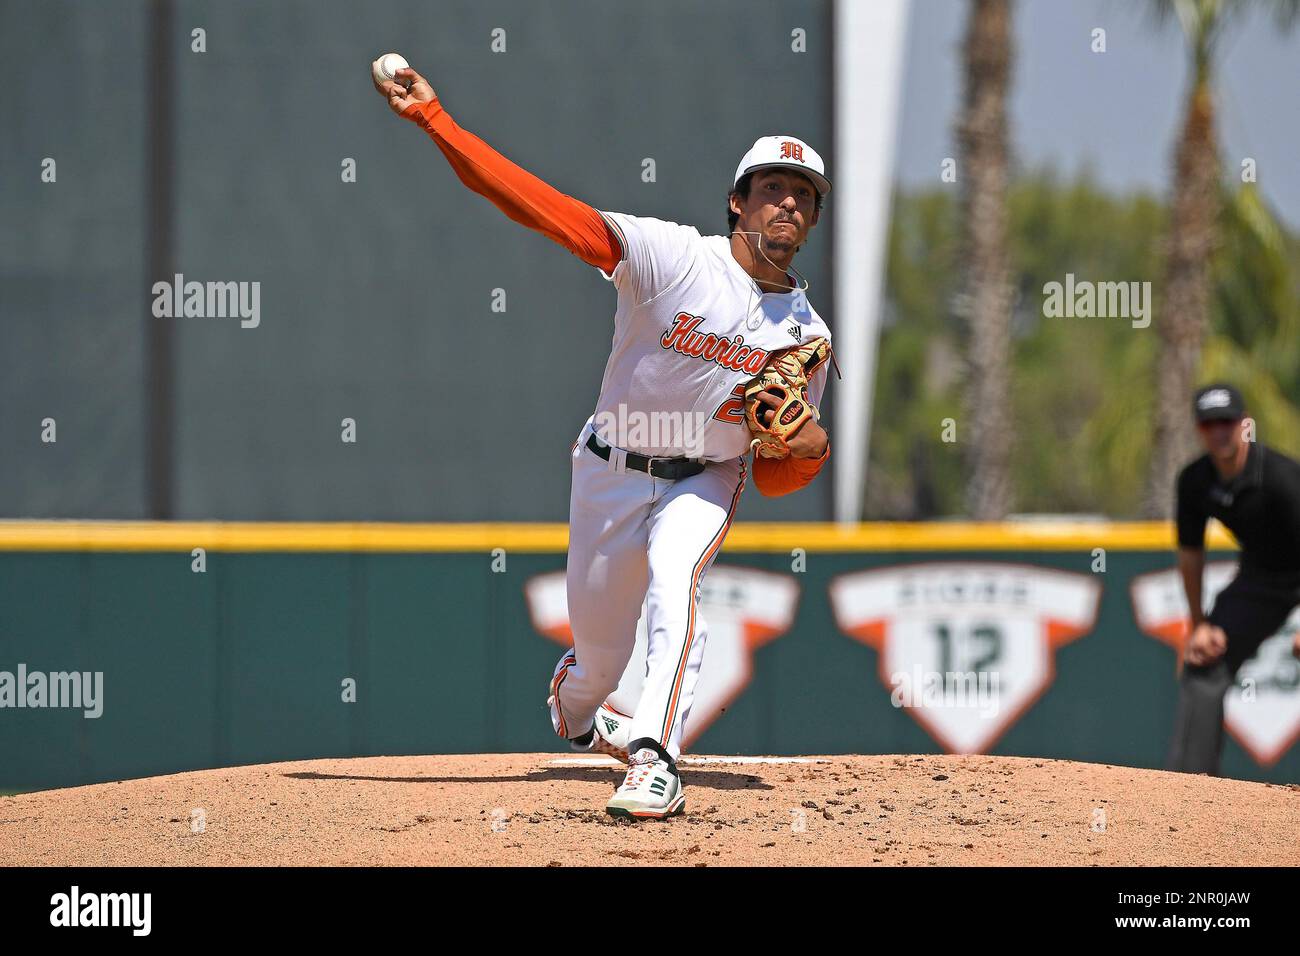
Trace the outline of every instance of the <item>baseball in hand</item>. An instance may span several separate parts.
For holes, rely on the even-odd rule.
[[[402,55],[395,53],[386,53],[377,58],[372,64],[372,76],[376,87],[387,81],[395,81],[395,75],[398,70],[409,68],[409,63]],[[409,88],[409,81],[398,81]]]

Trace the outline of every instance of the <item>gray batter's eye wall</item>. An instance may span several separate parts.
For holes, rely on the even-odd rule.
[[[289,525],[0,523],[0,790],[39,789],[203,768],[312,757],[463,752],[559,751],[544,705],[547,683],[568,631],[562,600],[563,525]],[[713,670],[697,701],[695,752],[760,754],[987,752],[1160,768],[1172,724],[1180,602],[1165,525],[1079,526],[1063,530],[971,525],[865,526],[846,533],[826,525],[737,525],[700,599],[712,631],[705,667]],[[1249,685],[1230,696],[1225,775],[1280,782],[1300,781],[1300,669],[1283,634],[1244,676]],[[1221,536],[1211,572],[1211,590],[1229,573],[1233,553]],[[72,672],[86,678],[80,690],[99,701],[70,700]],[[21,665],[29,695],[19,708],[12,697]]]
[[[566,452],[597,399],[610,345],[617,296],[612,285],[562,247],[512,221],[461,183],[435,144],[414,125],[392,115],[371,84],[369,62],[384,51],[400,51],[430,80],[451,116],[506,157],[567,194],[599,208],[693,224],[708,235],[727,231],[726,197],[738,161],[759,135],[789,131],[833,156],[830,0],[708,0],[517,2],[510,0],[399,0],[379,8],[352,0],[43,2],[3,4],[0,59],[8,68],[0,115],[0,203],[7,229],[0,244],[4,323],[0,351],[0,518],[352,521],[566,521],[570,480]],[[155,282],[174,287],[231,283],[258,296],[258,324],[205,309],[204,316],[155,316]],[[798,260],[818,312],[831,317],[833,202]],[[748,496],[740,514],[768,521],[830,517],[827,481],[795,497]],[[51,62],[72,64],[96,103],[76,117],[43,107]],[[58,183],[39,182],[43,157],[57,160]],[[473,412],[448,413],[447,396],[465,396]],[[57,443],[39,440],[45,418],[57,421]],[[539,381],[545,381],[546,414],[520,414],[536,407]],[[807,53],[791,51],[794,28],[808,33]],[[355,443],[341,442],[342,420],[355,421]],[[205,31],[204,52],[193,50],[195,29]]]

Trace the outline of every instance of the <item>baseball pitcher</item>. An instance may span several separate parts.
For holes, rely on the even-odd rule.
[[[457,125],[422,75],[405,68],[376,86],[396,114],[416,124],[433,139],[461,181],[511,218],[560,244],[612,282],[617,292],[612,345],[596,408],[572,444],[567,599],[574,644],[555,667],[548,700],[553,727],[576,750],[612,753],[627,761],[629,770],[605,808],[610,815],[661,820],[684,811],[685,797],[676,765],[708,632],[698,606],[702,580],[724,542],[746,482],[751,449],[754,482],[764,495],[785,495],[811,482],[829,458],[829,441],[816,412],[826,383],[831,333],[809,304],[791,263],[817,221],[830,186],[820,155],[794,136],[764,136],[742,157],[727,198],[729,236],[704,236],[693,227],[593,208],[539,180]],[[630,660],[644,604],[648,636],[646,676],[635,714],[620,714],[605,704]]]

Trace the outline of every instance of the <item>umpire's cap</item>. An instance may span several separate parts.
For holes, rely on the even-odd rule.
[[[1194,403],[1194,414],[1198,422],[1221,420],[1238,420],[1244,416],[1245,406],[1240,392],[1232,386],[1224,383],[1216,383],[1200,388],[1196,393]]]

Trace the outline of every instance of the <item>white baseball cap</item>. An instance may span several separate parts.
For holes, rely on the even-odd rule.
[[[832,185],[825,175],[825,166],[819,154],[800,139],[786,135],[771,135],[759,138],[741,160],[737,169],[733,185],[746,175],[760,169],[771,168],[789,168],[800,172],[809,177],[820,195],[825,197]]]

